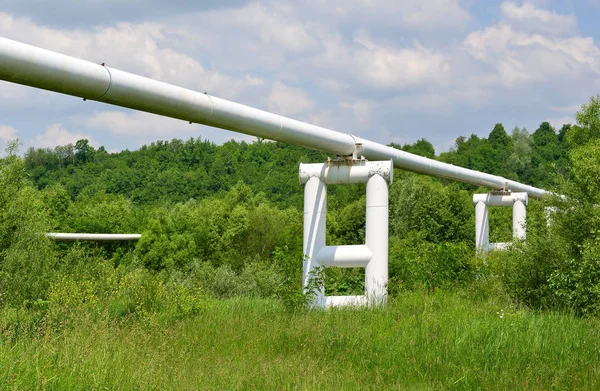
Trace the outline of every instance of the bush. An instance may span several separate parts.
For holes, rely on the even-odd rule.
[[[56,261],[56,257],[51,241],[45,237],[44,233],[48,231],[50,224],[48,215],[45,210],[38,191],[27,181],[22,159],[16,155],[18,145],[14,143],[8,147],[8,156],[0,160],[0,306],[3,302],[15,305],[34,302],[39,299],[45,299],[49,282],[52,278]]]
[[[390,294],[395,294],[402,290],[425,289],[429,291],[439,288],[446,287],[452,284],[464,284],[473,280],[475,274],[473,249],[463,243],[446,242],[434,243],[425,241],[417,234],[406,239],[390,238],[390,250],[389,267],[390,281],[388,287]]]

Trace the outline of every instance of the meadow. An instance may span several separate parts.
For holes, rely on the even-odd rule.
[[[240,389],[315,390],[457,390],[480,389],[494,390],[581,389],[596,390],[600,385],[600,321],[595,318],[582,318],[563,313],[539,312],[516,307],[506,300],[471,289],[404,293],[392,299],[387,307],[378,309],[288,310],[277,300],[250,298],[214,299],[196,296],[196,312],[183,316],[167,309],[115,317],[97,305],[83,305],[63,313],[60,319],[32,319],[30,310],[21,320],[15,310],[3,313],[0,337],[0,388],[9,390],[93,390],[108,389],[131,390],[236,390]]]
[[[389,303],[384,308],[312,310],[302,292],[302,188],[297,181],[298,163],[326,160],[322,153],[260,140],[250,144],[232,141],[219,146],[204,140],[157,142],[134,151],[108,152],[102,147],[95,149],[86,140],[53,149],[29,149],[22,157],[13,141],[0,161],[0,390],[234,390],[238,389],[307,390],[493,390],[600,389],[600,207],[600,99],[597,95],[576,114],[577,125],[566,125],[557,132],[546,121],[532,134],[516,127],[509,136],[498,123],[487,138],[459,137],[453,150],[437,155],[427,140],[395,147],[457,165],[500,175],[553,191],[546,197],[528,202],[526,242],[514,241],[508,250],[483,255],[474,248],[473,194],[489,191],[396,170],[389,194]],[[364,244],[365,210],[364,185],[332,187],[328,197],[327,244]],[[364,275],[357,269],[326,268],[323,277],[328,296],[364,293]],[[124,243],[56,243],[46,238],[45,232],[142,233],[140,241]],[[512,236],[510,208],[490,209],[490,241],[510,241]]]

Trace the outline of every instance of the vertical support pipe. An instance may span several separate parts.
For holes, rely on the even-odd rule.
[[[324,298],[324,287],[321,283],[319,286],[310,286],[311,277],[315,268],[319,267],[317,260],[317,253],[325,246],[326,232],[326,201],[327,185],[318,178],[312,177],[305,183],[304,204],[304,220],[303,251],[304,255],[303,270],[303,287],[305,295],[310,291],[314,291],[315,296],[312,305],[317,306],[322,306]]]
[[[475,234],[476,248],[479,251],[487,252],[489,244],[489,230],[488,211],[488,207],[485,202],[479,201],[481,202],[477,202],[475,209],[475,226],[476,230]]]
[[[366,198],[366,246],[372,251],[372,258],[366,267],[365,274],[365,290],[368,301],[372,304],[381,304],[385,303],[387,296],[388,270],[388,184],[382,176],[375,174],[367,181]]]
[[[524,240],[526,239],[526,206],[522,200],[516,199],[513,205],[513,236],[515,239]]]

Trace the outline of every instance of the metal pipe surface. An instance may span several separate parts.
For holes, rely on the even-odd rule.
[[[350,135],[295,120],[208,95],[53,52],[0,37],[0,80],[11,82],[156,114],[310,148],[344,156],[352,155],[358,146],[360,154],[370,160],[393,160],[395,167],[419,173],[491,188],[525,192],[537,198],[545,194],[545,190],[508,180],[502,177],[460,167],[415,155]]]
[[[46,236],[51,239],[57,241],[118,241],[139,240],[142,235],[140,234],[99,234],[77,233],[47,233]]]
[[[329,267],[350,268],[365,267],[372,258],[372,251],[365,245],[344,245],[340,246],[325,246],[320,249],[316,256],[317,260],[321,265]]]

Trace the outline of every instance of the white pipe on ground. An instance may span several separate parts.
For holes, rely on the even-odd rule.
[[[139,240],[142,235],[140,234],[99,234],[77,233],[47,233],[46,236],[51,239],[57,241],[120,241]]]
[[[346,134],[284,117],[187,89],[160,82],[118,70],[60,54],[0,37],[0,80],[21,84],[133,109],[234,131],[264,138],[324,151],[341,156],[352,156],[358,146],[361,155],[370,160],[393,160],[395,167],[419,173],[497,189],[527,192],[532,197],[541,197],[546,191],[497,176],[455,166],[419,156]]]

